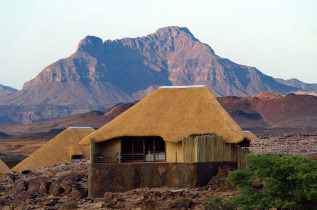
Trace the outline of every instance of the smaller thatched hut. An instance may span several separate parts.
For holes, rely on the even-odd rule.
[[[12,172],[4,162],[0,159],[0,175],[3,174],[12,173]]]
[[[24,170],[33,170],[52,165],[62,163],[71,162],[75,159],[89,158],[90,154],[89,152],[89,148],[84,146],[78,145],[80,140],[94,131],[94,129],[90,127],[70,127],[59,134],[44,145],[12,169],[12,171],[16,172],[20,172]]]
[[[247,137],[252,140],[252,139],[256,139],[257,137],[253,132],[245,130],[244,132]]]

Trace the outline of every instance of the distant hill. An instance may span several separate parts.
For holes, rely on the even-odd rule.
[[[292,133],[301,132],[317,132],[317,97],[309,95],[303,95],[289,94],[283,97],[276,94],[266,93],[262,93],[255,97],[251,98],[241,97],[222,97],[217,99],[240,126],[246,129],[250,129],[259,134],[270,134],[288,132]]]
[[[173,26],[158,29],[155,33],[140,37],[104,41],[98,37],[88,36],[79,42],[77,49],[71,56],[57,61],[43,69],[35,78],[24,84],[22,90],[5,97],[0,97],[0,104],[55,104],[59,105],[72,104],[95,104],[107,107],[123,102],[128,102],[141,99],[156,88],[162,85],[199,85],[204,84],[208,86],[216,96],[226,96],[230,95],[241,96],[254,96],[261,92],[267,91],[282,94],[300,90],[302,88],[284,84],[264,74],[256,68],[238,64],[217,55],[211,47],[199,41],[187,28]]]
[[[267,135],[274,134],[304,132],[317,132],[317,97],[308,95],[300,95],[290,94],[283,96],[266,92],[260,94],[256,97],[239,97],[233,96],[223,97],[219,97],[218,100],[238,124],[244,129],[253,131],[257,134],[263,134]],[[75,126],[88,126],[98,128],[109,122],[123,112],[134,105],[136,102],[133,103],[119,104],[104,111],[91,111],[86,113],[69,116],[58,119],[23,125],[6,125],[0,126],[0,131],[12,135],[17,135],[21,136],[26,135],[50,136],[68,127]]]
[[[131,102],[133,103],[118,104],[106,110],[102,111],[90,111],[85,113],[72,115],[56,119],[39,122],[26,124],[12,124],[4,125],[0,126],[0,131],[9,133],[15,136],[26,136],[30,135],[41,136],[48,136],[52,137],[56,135],[60,132],[69,127],[83,127],[90,126],[88,127],[98,128],[107,123],[129,108],[133,106],[136,102]]]
[[[300,90],[309,91],[317,91],[317,84],[311,84],[305,83],[297,79],[293,78],[293,79],[286,80],[280,79],[276,79],[274,80],[282,84],[283,84],[300,89]]]
[[[0,138],[6,138],[10,136],[5,133],[1,132],[0,133]]]
[[[7,95],[12,93],[17,92],[17,90],[13,88],[6,86],[0,84],[0,96],[3,95]]]
[[[296,91],[292,93],[295,93],[293,94],[302,95],[312,95],[317,97],[317,91]]]
[[[7,124],[14,124],[39,122],[41,121],[59,118],[74,114],[86,112],[95,109],[102,110],[106,108],[102,106],[90,105],[75,105],[77,104],[70,105],[66,105],[44,104],[38,104],[36,105],[0,105],[0,125]]]

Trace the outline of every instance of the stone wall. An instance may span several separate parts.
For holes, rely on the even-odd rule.
[[[103,197],[105,192],[122,192],[137,188],[150,187],[194,188],[206,185],[211,178],[216,174],[219,166],[228,166],[234,169],[238,166],[235,162],[207,162],[203,163],[120,163],[122,164],[115,163],[91,164],[89,170],[88,179],[89,197]]]

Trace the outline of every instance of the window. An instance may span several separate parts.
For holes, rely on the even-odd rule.
[[[138,161],[140,162],[152,160],[150,161],[165,161],[165,144],[164,140],[160,137],[154,137],[156,136],[152,137],[122,137],[121,140],[121,146],[122,158],[123,162],[129,162]],[[149,158],[149,152],[151,153]]]

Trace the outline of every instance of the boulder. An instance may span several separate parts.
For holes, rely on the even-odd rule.
[[[28,187],[27,192],[31,194],[32,195],[42,195],[47,194],[49,190],[49,186],[51,182],[49,178],[47,177],[36,177],[34,178],[29,180],[28,183]]]

